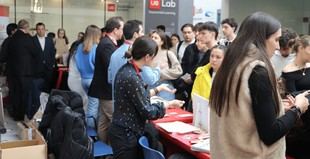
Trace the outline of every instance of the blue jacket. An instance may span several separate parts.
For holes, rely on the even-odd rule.
[[[110,63],[108,69],[108,82],[113,85],[114,85],[114,81],[117,73],[120,68],[127,63],[127,59],[124,56],[126,51],[128,51],[130,44],[125,43],[116,50],[114,52],[111,57]],[[142,70],[141,75],[142,79],[146,84],[151,85],[155,84],[159,79],[160,77],[160,72],[159,68],[153,68],[145,66],[140,70]]]

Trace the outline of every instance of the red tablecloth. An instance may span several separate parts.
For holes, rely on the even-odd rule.
[[[193,118],[193,114],[190,112],[188,112],[182,109],[178,108],[174,109],[167,109],[166,114],[164,118],[152,121],[150,122],[155,123],[171,122],[176,121],[181,121],[185,123],[192,123]]]
[[[191,145],[190,141],[193,140],[197,140],[200,135],[201,134],[189,133],[185,134],[171,133],[170,134],[161,128],[155,123],[155,127],[159,130],[160,135],[162,139],[163,140],[161,140],[164,145],[166,149],[166,155],[167,157],[174,153],[185,151],[191,154],[197,158],[200,159],[209,159],[211,158],[209,154],[207,153],[192,151],[191,149]]]
[[[164,145],[166,149],[166,157],[167,157],[174,153],[185,151],[191,154],[197,158],[200,159],[210,159],[210,155],[208,153],[196,152],[191,150],[191,145],[190,140],[194,140],[199,138],[199,134],[190,133],[186,134],[182,134],[174,133],[169,134],[169,133],[157,126],[157,123],[180,121],[181,121],[185,123],[192,123],[193,118],[193,114],[179,108],[177,109],[168,109],[164,118],[152,121],[151,121],[159,131],[160,135],[162,139],[161,141]]]

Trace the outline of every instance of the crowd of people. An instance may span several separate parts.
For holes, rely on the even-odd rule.
[[[283,27],[277,19],[268,14],[261,12],[256,12],[246,17],[242,22],[240,28],[234,18],[229,18],[222,20],[221,25],[223,37],[219,38],[220,31],[218,25],[213,22],[203,22],[195,24],[187,23],[180,28],[182,38],[176,33],[169,35],[165,34],[165,28],[162,24],[151,32],[144,36],[143,23],[138,20],[130,20],[126,21],[121,17],[112,17],[106,21],[105,26],[101,29],[95,25],[89,25],[84,32],[79,32],[77,40],[68,48],[69,41],[63,28],[58,29],[56,39],[54,33],[46,33],[44,22],[36,23],[36,35],[29,35],[29,23],[25,20],[21,20],[16,24],[9,24],[7,28],[8,38],[1,44],[0,62],[7,64],[7,75],[11,108],[10,115],[17,121],[24,120],[25,114],[28,119],[32,118],[40,105],[40,93],[45,92],[49,93],[55,85],[55,70],[62,65],[69,67],[68,87],[73,91],[77,92],[83,97],[86,115],[87,126],[96,128],[100,140],[111,145],[113,149],[113,158],[140,159],[141,151],[138,145],[138,138],[144,135],[147,121],[162,118],[165,114],[166,109],[179,107],[192,112],[191,94],[196,94],[210,101],[210,124],[211,155],[213,159],[234,158],[268,158],[272,159],[285,158],[285,154],[298,158],[310,158],[310,154],[307,148],[310,144],[310,110],[308,110],[310,97],[310,35],[299,35],[291,29]],[[157,96],[161,100],[152,101],[152,96]],[[282,92],[279,86],[283,86]]]

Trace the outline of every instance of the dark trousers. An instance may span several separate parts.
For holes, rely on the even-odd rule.
[[[32,85],[33,87],[32,81],[32,77],[16,76],[9,76],[11,77],[7,80],[10,80],[9,84],[9,88],[10,94],[9,92],[10,98],[9,96],[12,107],[13,111],[12,109],[13,114],[12,115],[14,120],[19,121],[24,120],[24,116],[26,112],[27,109],[31,106],[32,100]]]
[[[143,158],[143,154],[139,145],[138,142],[139,137],[135,135],[131,132],[128,130],[127,132],[125,129],[112,124],[111,125],[108,131],[108,137],[111,143],[111,144],[113,151],[113,158],[116,159],[139,159]]]
[[[26,114],[28,118],[28,119],[32,119],[32,118],[39,108],[40,106],[40,95],[42,91],[41,91],[43,87],[44,83],[44,79],[40,78],[34,78],[32,81],[31,87],[30,90],[31,92],[29,104],[27,107]]]

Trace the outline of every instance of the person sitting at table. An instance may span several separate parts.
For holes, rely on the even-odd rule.
[[[288,93],[297,94],[304,91],[310,89],[310,81],[309,83],[310,75],[310,35],[306,35],[301,37],[295,41],[294,50],[296,57],[291,63],[284,67],[282,74],[283,79],[284,78],[286,89]],[[310,144],[310,111],[309,109],[301,116],[301,120],[299,120],[295,127],[287,134],[286,139],[287,154],[295,158],[302,159],[310,158],[309,146]]]
[[[114,111],[112,117],[112,122],[107,134],[110,140],[113,152],[114,159],[133,159],[142,158],[138,144],[138,140],[144,133],[144,128],[147,121],[145,120],[162,118],[165,114],[165,109],[175,107],[175,105],[164,105],[162,102],[150,103],[150,97],[156,94],[160,91],[173,91],[166,87],[156,87],[149,90],[141,78],[140,72],[142,67],[150,65],[154,57],[157,53],[158,49],[157,45],[151,38],[143,36],[136,39],[132,47],[132,52],[131,54],[132,58],[128,63],[121,67],[117,74],[116,74],[114,86],[114,95],[115,99],[114,104]]]
[[[194,93],[198,95],[207,99],[209,99],[211,88],[212,82],[214,78],[216,73],[221,65],[222,62],[224,58],[226,49],[227,47],[223,45],[217,45],[211,49],[210,60],[210,61],[207,65],[203,66],[197,68],[195,72],[196,76],[195,80],[193,85],[192,94]]]
[[[281,35],[281,24],[277,19],[266,13],[260,12],[256,12],[246,17],[242,23],[237,36],[233,43],[229,46],[221,66],[216,75],[212,86],[210,98],[210,154],[213,159],[255,159],[285,159],[285,136],[302,114],[308,109],[309,101],[305,96],[310,94],[310,90],[296,96],[295,99],[291,99],[291,108],[285,112],[284,111],[277,88],[275,74],[270,59],[276,49],[279,49],[279,39]]]

